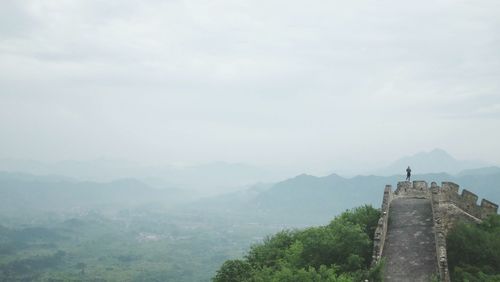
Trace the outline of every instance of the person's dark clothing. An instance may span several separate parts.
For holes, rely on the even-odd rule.
[[[409,166],[406,170],[407,174],[406,180],[409,181],[411,177],[411,170]]]

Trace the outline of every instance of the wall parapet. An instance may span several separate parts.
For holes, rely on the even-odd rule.
[[[393,193],[398,197],[410,197],[425,198],[429,198],[430,200],[430,190],[429,190],[427,182],[423,181],[401,181],[397,183],[397,188],[395,192]]]
[[[431,204],[433,217],[436,252],[438,265],[437,266],[437,272],[439,275],[440,281],[449,282],[450,280],[448,265],[447,261],[446,238],[446,231],[443,225],[443,211],[440,207],[440,199],[441,201],[440,192],[440,188],[436,182],[431,182]]]
[[[380,262],[381,259],[387,232],[388,221],[389,215],[390,201],[391,203],[393,197],[392,186],[390,185],[386,185],[384,191],[383,199],[381,209],[381,215],[378,221],[374,236],[374,243],[372,259],[372,265],[375,265]]]
[[[448,282],[450,281],[447,257],[446,238],[449,231],[458,221],[464,221],[478,223],[489,216],[498,212],[498,205],[485,199],[482,200],[480,205],[477,204],[479,196],[464,188],[460,194],[460,186],[452,182],[442,182],[440,188],[434,181],[431,185],[431,203],[433,215],[437,259],[438,263],[437,268],[439,275],[441,281]]]
[[[440,190],[440,202],[448,202],[453,204],[463,211],[476,218],[481,220],[486,218],[490,215],[498,213],[498,205],[483,198],[479,206],[477,203],[478,201],[478,196],[464,188],[460,194],[459,193],[460,186],[452,182],[442,182],[442,186]]]

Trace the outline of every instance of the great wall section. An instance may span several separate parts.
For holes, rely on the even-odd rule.
[[[424,181],[406,181],[397,183],[397,188],[393,193],[391,185],[386,185],[384,192],[380,217],[374,238],[373,264],[377,264],[381,259],[385,259],[384,281],[391,282],[419,281],[426,282],[431,281],[434,277],[445,282],[450,282],[446,249],[446,236],[451,227],[460,220],[465,220],[471,222],[480,222],[490,215],[498,213],[498,205],[485,199],[478,205],[478,196],[464,188],[459,195],[459,185],[451,182],[443,182],[440,187],[433,181],[430,186]]]

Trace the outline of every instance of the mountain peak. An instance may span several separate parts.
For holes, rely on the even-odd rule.
[[[296,179],[305,179],[316,178],[315,176],[305,173],[301,173],[303,174],[300,174],[294,177]]]
[[[453,158],[449,153],[444,150],[440,148],[436,148],[428,152],[428,154],[437,155],[447,156],[451,158]]]
[[[455,158],[446,151],[442,149],[438,148],[436,148],[430,151],[420,152],[415,154],[411,156],[403,157],[406,158],[434,158],[445,159],[456,160]]]

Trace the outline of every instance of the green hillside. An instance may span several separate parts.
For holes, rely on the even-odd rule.
[[[239,260],[228,260],[221,267],[212,281],[218,282],[265,281],[359,281],[366,279],[373,281],[380,281],[380,267],[370,269],[374,232],[380,213],[370,206],[364,206],[343,213],[325,226],[313,227],[301,230],[285,230],[265,239],[263,243],[253,245],[245,257]]]

